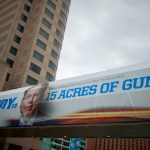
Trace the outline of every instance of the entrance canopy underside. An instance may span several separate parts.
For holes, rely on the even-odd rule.
[[[83,125],[69,126],[71,125],[65,126],[44,126],[26,127],[1,127],[0,130],[0,137],[87,137],[91,138],[95,137],[122,138],[150,138],[150,123],[128,123],[124,124],[117,124],[97,125]]]

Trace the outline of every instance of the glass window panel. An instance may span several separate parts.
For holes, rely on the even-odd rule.
[[[66,12],[68,12],[68,8],[66,4],[63,2],[62,1],[62,6]]]
[[[55,64],[51,61],[50,60],[48,65],[55,73],[57,69],[57,68]]]
[[[24,10],[28,12],[30,12],[30,8],[26,3],[24,6]]]
[[[58,36],[61,41],[63,40],[63,36],[61,32],[57,29],[56,32],[57,37]]]
[[[26,16],[23,14],[22,13],[20,19],[24,21],[25,23],[27,20],[27,16]]]
[[[31,63],[30,66],[30,70],[31,70],[36,73],[39,74],[40,74],[41,70],[41,68],[35,64],[33,63]]]
[[[17,52],[17,48],[16,48],[12,46],[11,47],[9,52],[15,56],[16,56]]]
[[[41,28],[40,27],[39,33],[41,36],[48,40],[49,36],[49,35],[46,31]]]
[[[21,38],[17,35],[15,33],[15,37],[14,35],[13,41],[17,42],[16,43],[20,44],[21,40]]]
[[[14,61],[9,58],[7,58],[6,63],[9,64],[10,68],[12,68],[14,64]]]
[[[44,50],[46,50],[47,45],[43,42],[41,40],[37,39],[36,44],[37,46]]]
[[[49,18],[53,19],[54,15],[53,13],[46,8],[45,9],[44,13],[48,16],[49,16]]]
[[[46,79],[49,81],[54,81],[55,80],[53,76],[48,72],[46,74]]]
[[[66,23],[67,18],[65,14],[64,15],[63,11],[60,11],[60,15],[64,20]]]
[[[35,50],[34,49],[33,56],[33,57],[37,59],[38,61],[43,62],[44,56]]]
[[[57,53],[53,50],[52,49],[51,54],[58,62],[59,57]]]
[[[56,5],[51,1],[53,0],[47,0],[48,5],[53,9],[55,10],[56,9]]]
[[[65,27],[63,23],[60,21],[62,20],[58,20],[58,24],[60,28],[64,31],[65,31]]]
[[[17,28],[18,32],[19,30],[22,34],[24,30],[24,27],[20,24],[18,24]]]
[[[5,81],[9,81],[10,75],[10,73],[7,73],[7,75]]]
[[[37,80],[34,78],[28,75],[26,80],[26,84],[27,83],[30,85],[34,85],[38,84],[38,80]]]
[[[61,46],[57,40],[55,38],[53,44],[60,52],[61,50]]]
[[[47,28],[51,29],[51,23],[47,20],[44,18],[43,17],[42,22]]]

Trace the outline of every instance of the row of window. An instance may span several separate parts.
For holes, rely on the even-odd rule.
[[[36,45],[40,47],[41,49],[46,50],[46,44],[41,41],[42,40],[37,39]],[[40,36],[41,34],[44,38],[48,40],[49,36],[49,34],[41,28],[40,27],[40,32],[39,30]],[[49,28],[51,28],[51,23],[47,20],[44,18],[43,17],[42,23]],[[19,36],[15,34],[15,37],[14,35],[13,41],[14,41],[18,44],[20,44],[21,40],[21,36],[20,38]],[[61,46],[57,40],[55,39],[53,43],[55,47],[59,50],[61,50]],[[62,42],[63,39],[63,36],[61,32],[57,29],[56,32],[56,34]],[[24,30],[24,27],[20,24],[18,24],[17,28],[18,32],[19,30],[22,34]],[[62,20],[58,20],[58,24],[62,30],[65,30],[65,27],[61,21]],[[45,11],[47,15],[53,18],[53,14],[46,8]],[[21,18],[25,23],[27,20],[27,16],[26,16],[23,14],[21,14]],[[28,5],[26,4],[24,6],[26,9]]]
[[[67,17],[66,16],[63,12],[64,11],[60,11],[60,16],[64,19],[65,23],[67,21]]]
[[[48,5],[54,10],[56,9],[56,7],[55,2],[54,4],[52,0],[47,0]],[[69,10],[67,5],[63,2],[62,1],[62,6],[66,13],[67,11],[67,14]]]
[[[39,39],[37,39],[36,44],[39,47],[43,50],[45,51],[47,46],[44,42]],[[39,33],[39,34],[47,40],[49,39],[49,33],[47,33],[44,29],[40,28]],[[47,19],[43,18],[42,19],[42,24],[46,26],[47,28],[51,29],[51,25],[52,26],[50,22]],[[49,10],[46,7],[44,11],[44,12],[48,17],[52,19],[54,18],[54,14]],[[59,42],[55,39],[54,38],[53,45],[59,50],[61,50],[61,46]],[[57,29],[56,32],[56,34],[61,41],[63,40],[63,36],[61,32]],[[59,27],[64,31],[65,30],[65,26],[64,25],[59,18],[58,23]],[[50,0],[47,1],[47,2],[54,10],[56,9],[56,5]],[[66,18],[65,14],[61,11],[60,15],[66,20]]]
[[[47,33],[44,29],[40,28],[39,33],[39,34],[47,40],[49,39],[49,33]],[[46,44],[39,39],[38,40],[37,38],[36,45],[45,51],[46,49]],[[51,29],[52,24],[51,26],[51,24],[47,19],[43,18],[42,19],[42,24],[46,26],[47,28]],[[46,8],[45,9],[44,13],[52,19],[53,19],[54,15],[51,11]],[[58,50],[61,50],[61,46],[57,40],[55,38],[53,44]],[[57,29],[56,32],[56,34],[62,42],[63,39],[63,36],[61,32]],[[64,25],[61,21],[62,20],[58,20],[58,24],[60,28],[64,31],[65,30],[65,26]],[[49,3],[49,4],[53,5],[53,2],[52,1],[48,1]]]
[[[20,38],[19,36],[15,34],[13,40],[15,42],[18,44],[20,44],[21,40],[21,36]],[[20,24],[17,25],[17,30],[21,32],[22,34],[24,31],[24,26]],[[28,17],[22,13],[20,17],[21,20],[25,22],[27,21]],[[29,13],[30,11],[30,7],[25,3],[24,7],[23,8],[25,11]],[[16,55],[17,51],[14,47],[12,50],[13,51],[12,54]],[[33,0],[28,1],[31,3],[32,3]]]
[[[41,70],[41,68],[35,64],[31,62],[30,67],[29,66],[30,70],[31,70],[36,73],[39,74],[40,74]],[[50,60],[48,64],[49,69],[50,67],[55,73],[57,69],[57,66]],[[9,58],[7,58],[6,61],[7,65],[8,63],[11,69],[12,68],[14,64],[14,61]],[[37,53],[39,56],[39,52],[38,54],[35,50],[34,52],[36,52],[34,53],[33,54],[35,57],[35,53]]]
[[[49,10],[47,8],[45,8],[44,12],[51,19],[53,20],[54,17],[54,14]],[[59,26],[63,31],[65,31],[65,27],[64,25],[59,18],[58,23]],[[46,25],[48,28],[51,28],[51,25],[49,21],[46,21],[46,19],[42,21],[43,24]],[[66,21],[67,18],[65,15],[61,10],[60,15]],[[45,21],[45,22],[44,21]],[[44,22],[44,23],[43,22]]]
[[[28,75],[27,74],[26,83],[28,83],[30,85],[34,85],[38,84],[38,80]],[[49,81],[54,81],[55,80],[53,76],[48,72],[47,71],[45,78]]]
[[[18,49],[13,46],[11,46],[9,51],[12,55],[16,56],[17,54]],[[15,34],[13,40],[15,42],[18,44],[20,44],[21,40],[21,36],[20,38],[19,36]],[[12,68],[14,64],[14,61],[9,58],[7,58],[6,63],[9,64],[10,68]],[[24,27],[20,24],[17,25],[17,30],[21,32],[22,34],[24,31]],[[26,16],[23,14],[21,14],[20,19],[25,22],[27,21],[27,16]],[[24,11],[25,9],[28,13],[30,10],[30,8],[26,3],[23,8],[24,8]],[[6,81],[10,79],[9,78],[10,74],[8,74],[6,78]],[[32,3],[32,0],[29,0],[30,3]]]
[[[56,5],[51,1],[53,0],[47,0],[48,5],[53,9],[55,10],[56,9]]]
[[[31,63],[30,66],[30,70],[31,70],[39,75],[41,71],[41,68],[35,64],[33,63]],[[33,57],[42,62],[43,62],[44,56],[35,50],[34,49],[33,56]],[[36,44],[39,47],[44,50],[46,50],[47,45],[39,39],[37,39]],[[48,40],[49,36],[49,35],[46,31],[41,28],[40,27],[39,34],[42,36],[46,39]],[[29,84],[37,84],[38,81],[32,77],[28,76],[26,82]],[[47,20],[44,18],[43,17],[42,22],[47,28],[51,29],[51,23]],[[55,64],[51,61],[50,60],[48,65],[55,73],[57,69],[57,68]],[[16,56],[18,49],[13,46],[12,45],[9,52],[14,55]],[[45,9],[45,13],[48,17],[49,16],[52,20],[54,16],[54,14],[50,12],[46,7]],[[21,40],[21,36],[20,38],[17,34],[15,34],[13,40],[14,41],[18,44],[20,44]],[[61,50],[61,46],[57,40],[55,38],[53,43],[56,48],[57,46],[57,49]],[[14,61],[9,58],[7,58],[6,63],[9,64],[10,68],[12,68],[14,64]],[[47,71],[46,78],[47,80],[52,81],[54,80],[54,77],[48,72]],[[18,24],[17,29],[19,31],[22,33],[24,32],[24,26],[20,24]],[[62,42],[63,37],[60,31],[57,28],[56,33],[56,34],[60,39]],[[21,20],[25,22],[27,21],[28,17],[22,13],[20,17]],[[56,60],[58,60],[58,54],[53,50],[52,49],[51,54]],[[48,0],[48,4],[54,9],[56,9],[56,5],[50,0]],[[30,12],[30,8],[26,3],[23,8],[25,11],[29,13]],[[58,22],[58,24],[62,30],[65,30],[65,27],[61,21],[60,19]],[[61,14],[61,16],[64,20],[65,18],[65,16],[62,11]],[[6,79],[8,82],[10,75],[8,72]],[[27,0],[31,3],[32,3],[33,0]]]
[[[44,29],[40,28],[39,33],[39,34],[47,40],[49,39],[49,33],[47,33]],[[61,32],[57,29],[56,32],[57,37],[58,36],[61,41],[63,40],[63,36]]]
[[[47,2],[50,7],[55,10],[56,9],[56,5],[50,0],[47,1]],[[52,12],[50,12],[46,7],[45,12],[46,13],[47,13],[50,18],[53,19],[54,16]],[[60,14],[60,15],[64,20],[66,23],[67,19],[67,18],[63,11],[61,9]],[[62,6],[64,9],[64,10],[68,12],[68,8],[64,2],[63,1]]]
[[[39,39],[37,39],[36,44],[36,45],[42,49],[42,50],[46,51],[46,49],[47,45],[42,41]],[[53,44],[60,52],[61,50],[61,46],[57,40],[55,39],[54,39]]]
[[[33,55],[34,58],[41,62],[43,62],[44,58],[44,56],[38,52],[39,51],[34,50]],[[52,49],[51,54],[52,57],[58,61],[59,57],[57,53]]]
[[[62,2],[62,6],[64,10],[65,10],[68,14],[69,10],[67,6],[64,2]]]
[[[30,67],[29,66],[30,70],[31,70],[36,73],[39,74],[40,74],[41,70],[41,68],[35,64],[31,62]],[[48,64],[49,69],[50,67],[55,73],[57,69],[57,66],[50,60]],[[8,63],[11,69],[12,68],[14,64],[14,61],[9,58],[7,58],[6,61],[7,65]],[[43,60],[43,57],[41,57],[43,55],[41,55],[36,51],[34,51],[33,56],[39,59],[40,58],[40,60]],[[55,55],[54,54],[56,53],[53,53],[54,57]]]
[[[9,51],[12,55],[16,56],[17,54],[18,49],[13,46],[11,46]],[[15,34],[13,40],[14,41],[18,44],[20,44],[21,40],[21,36],[20,38],[19,36]],[[22,34],[24,31],[24,26],[20,24],[17,25],[17,30],[21,32]],[[26,17],[28,16],[26,16],[22,13],[20,17],[20,19],[24,22],[26,22],[28,18]],[[26,4],[25,3],[24,8],[28,13],[30,11],[30,7]],[[13,62],[15,62],[9,59],[7,61],[11,68],[13,67]],[[32,0],[27,0],[31,3],[34,1]]]
[[[41,70],[41,68],[37,65],[31,62],[30,67],[29,66],[30,70],[31,70],[36,73],[39,74],[40,74]],[[49,59],[48,67],[51,68],[55,73],[57,69],[57,66],[50,60]]]
[[[28,75],[26,79],[26,83],[28,83],[30,85],[34,85],[38,84],[38,80]],[[48,72],[47,71],[45,78],[49,81],[54,81],[55,80],[53,76]],[[9,81],[10,75],[10,73],[7,73],[6,79],[4,80]]]
[[[39,51],[34,50],[33,55],[34,58],[41,62],[43,62],[44,58],[44,56],[38,52]],[[16,56],[18,50],[16,49],[18,48],[16,48],[12,46],[11,46],[9,51],[12,55]],[[53,50],[51,52],[51,56],[58,61],[59,57],[57,53]],[[9,64],[10,68],[12,68],[14,63],[14,61],[9,58],[7,58],[6,63]],[[55,67],[53,67],[50,69],[54,68],[58,69]],[[52,71],[57,71],[55,69]]]
[[[48,5],[54,10],[56,9],[56,5],[55,4],[52,0],[47,0]],[[69,10],[67,5],[63,2],[62,1],[62,6],[64,10],[68,13]]]
[[[45,9],[44,13],[52,19],[54,18],[54,14],[49,10],[46,8]],[[56,5],[50,0],[48,0],[48,4],[54,9],[56,9]],[[67,18],[65,14],[64,15],[63,11],[60,11],[60,15],[65,21],[66,23]],[[25,23],[26,22],[28,18],[26,18],[28,17],[23,14],[22,13],[20,19],[21,17],[21,21],[22,19]],[[62,29],[64,32],[65,28],[65,27],[61,21],[59,19],[58,24]],[[30,12],[30,8],[26,3],[24,6],[24,10],[29,13]],[[45,23],[45,25],[46,23],[49,29],[51,27],[50,22],[49,24],[47,20]],[[66,8],[67,7],[65,3],[63,2],[62,4],[63,8]],[[44,19],[43,22],[45,21]]]

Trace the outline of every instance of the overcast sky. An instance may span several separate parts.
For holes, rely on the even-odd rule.
[[[134,64],[149,61],[150,59],[150,0],[72,0],[63,44],[56,80],[64,79],[65,78],[74,77],[86,74],[97,72],[120,67]]]

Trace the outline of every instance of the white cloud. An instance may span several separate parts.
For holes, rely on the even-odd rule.
[[[150,0],[119,0],[89,0],[91,1],[83,0],[72,0],[68,22],[64,40],[63,47],[60,59],[57,75],[57,79],[67,78],[100,71],[119,67],[137,63],[142,62],[149,61],[150,51],[150,19],[150,10],[149,8],[150,4]]]

